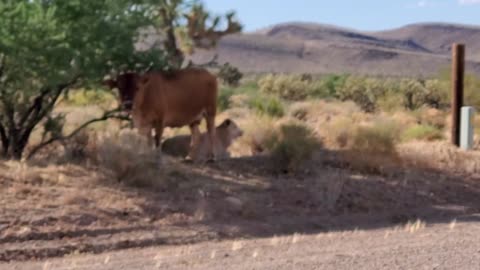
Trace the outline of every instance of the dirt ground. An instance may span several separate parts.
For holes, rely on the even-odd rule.
[[[142,249],[132,249],[96,255],[73,255],[65,258],[31,262],[0,264],[0,269],[21,270],[46,269],[70,270],[93,269],[117,270],[136,269],[244,269],[297,269],[301,270],[314,269],[337,269],[341,270],[356,269],[478,269],[480,257],[478,236],[480,229],[475,223],[479,216],[465,216],[447,224],[413,224],[401,227],[370,230],[342,231],[304,235],[299,234],[250,240],[235,240],[216,242],[211,241],[197,244],[172,247],[158,247]]]
[[[53,167],[22,167],[20,163],[4,162],[0,165],[0,262],[45,261],[60,257],[75,258],[81,254],[108,254],[127,249],[152,248],[174,252],[185,246],[209,253],[221,246],[241,241],[254,246],[276,236],[289,238],[295,235],[310,235],[291,257],[280,258],[280,254],[289,250],[264,248],[261,252],[272,255],[261,258],[267,265],[261,269],[316,269],[321,266],[327,269],[348,269],[348,263],[368,262],[368,256],[382,256],[369,264],[376,269],[384,267],[373,263],[387,262],[392,263],[415,254],[419,256],[423,246],[432,250],[431,256],[441,258],[447,251],[433,243],[459,242],[451,247],[459,252],[477,238],[466,235],[478,229],[471,226],[460,226],[454,231],[464,237],[458,239],[453,235],[443,239],[444,229],[439,229],[441,233],[428,233],[405,237],[399,232],[386,243],[381,240],[390,228],[410,226],[421,229],[423,225],[448,226],[454,218],[478,213],[480,209],[480,175],[411,170],[383,175],[365,175],[345,168],[333,153],[326,152],[318,153],[322,157],[310,171],[295,175],[272,173],[267,158],[261,157],[237,158],[207,165],[194,165],[171,160],[177,169],[162,176],[163,185],[155,189],[133,188],[113,180],[93,167],[74,165],[57,165]],[[203,260],[199,260],[193,269],[217,269]],[[148,251],[125,251],[129,257],[150,256]],[[218,253],[219,256],[228,258],[228,263],[239,264],[242,258]],[[184,263],[189,264],[191,259],[172,260],[172,267]],[[139,262],[124,259],[123,269],[132,269],[127,266]],[[364,243],[371,243],[373,250],[362,249]],[[249,269],[258,269],[256,260]],[[351,232],[344,235],[341,231],[362,231],[362,233]],[[317,254],[327,254],[316,262]],[[408,224],[417,220],[424,222],[416,225]],[[112,253],[114,257],[122,257],[122,253]],[[254,253],[253,247],[242,249]],[[413,261],[406,268],[416,267]],[[335,260],[335,264],[321,264]],[[335,258],[344,258],[337,262]]]

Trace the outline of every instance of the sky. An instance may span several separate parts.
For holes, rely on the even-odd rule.
[[[407,24],[425,22],[442,22],[475,25],[480,25],[480,0],[202,0],[208,10],[220,14],[231,10],[235,10],[240,21],[244,27],[244,31],[254,31],[274,24],[293,21],[300,22],[312,22],[335,25],[365,31],[372,31],[389,29],[403,26]]]

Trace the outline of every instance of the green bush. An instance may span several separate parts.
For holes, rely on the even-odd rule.
[[[304,78],[302,80],[302,76],[296,75],[277,75],[269,74],[260,79],[258,83],[260,91],[265,94],[274,95],[286,100],[292,101],[296,101],[305,99],[308,94],[308,90],[310,82]]]
[[[230,100],[231,96],[235,94],[235,92],[236,92],[234,88],[224,88],[220,89],[217,100],[217,107],[219,111],[223,111],[227,110],[230,106]]]
[[[308,93],[309,97],[316,98],[329,98],[337,96],[337,90],[343,86],[348,77],[347,75],[329,75],[317,81],[313,81],[309,87]]]
[[[422,140],[431,141],[436,140],[440,140],[444,137],[441,130],[433,126],[425,125],[416,125],[414,126],[409,128],[403,132],[402,137],[403,141]]]
[[[230,108],[232,104],[231,105],[231,100],[232,96],[237,95],[245,95],[251,97],[248,99],[253,99],[258,93],[258,86],[256,81],[249,81],[245,83],[234,87],[222,87],[219,92],[217,100],[217,107],[219,111],[224,111]]]
[[[266,140],[266,145],[276,169],[289,172],[294,172],[303,168],[307,161],[309,161],[312,157],[313,153],[321,147],[321,142],[316,138],[311,130],[305,125],[298,123],[285,123],[279,127],[279,129],[271,135],[272,136]]]
[[[477,75],[473,74],[465,74],[464,87],[464,98],[466,105],[470,106],[474,106],[478,110],[480,110],[480,79]],[[441,84],[442,90],[444,94],[443,94],[447,99],[446,105],[448,105],[451,98],[450,83],[451,69],[449,68],[440,72],[438,76],[438,80]]]
[[[284,116],[285,112],[285,109],[283,104],[278,98],[270,96],[266,96],[264,97],[260,96],[256,96],[252,98],[251,98],[249,102],[250,108],[252,108],[256,112],[262,115],[267,115],[273,117],[280,117]]]
[[[347,78],[343,86],[338,88],[336,94],[339,99],[343,101],[350,100],[354,102],[358,105],[366,112],[374,112],[377,108],[377,102],[380,96],[384,95],[385,91],[386,91],[380,80],[368,78],[352,76]]]

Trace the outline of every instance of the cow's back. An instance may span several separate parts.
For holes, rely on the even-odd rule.
[[[179,71],[171,75],[167,75],[162,73],[150,73],[145,75],[146,81],[144,85],[140,88],[142,103],[140,106],[144,116],[154,119],[162,119],[164,126],[175,127],[189,125],[193,121],[200,120],[202,116],[206,113],[215,115],[216,110],[217,88],[217,82],[216,77],[207,71],[202,69],[194,69],[192,68]]]

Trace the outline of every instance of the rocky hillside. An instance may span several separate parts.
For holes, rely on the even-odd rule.
[[[480,74],[480,27],[446,24],[420,24],[410,25],[397,29],[378,32],[365,32],[328,25],[300,23],[287,23],[277,25],[254,32],[228,36],[221,41],[215,51],[199,51],[192,57],[196,62],[208,61],[214,53],[218,53],[220,62],[229,62],[246,72],[347,73],[398,76],[431,76],[450,66],[450,47],[453,42],[464,42],[467,46],[467,72],[472,72]]]

